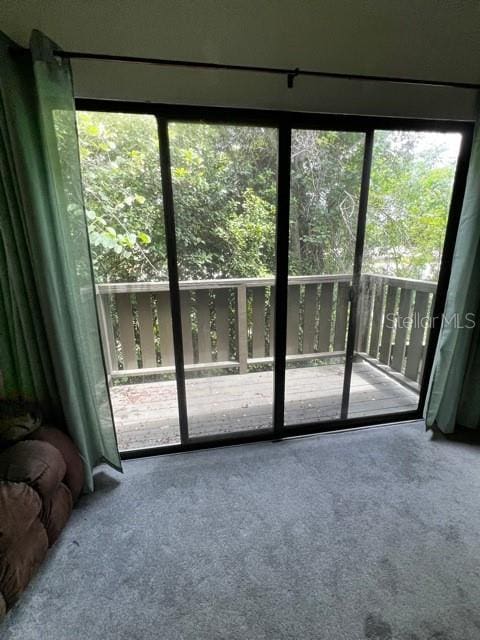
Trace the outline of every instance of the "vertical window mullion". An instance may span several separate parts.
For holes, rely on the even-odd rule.
[[[168,122],[165,118],[157,117],[162,186],[162,193],[166,242],[170,299],[176,379],[181,444],[187,444],[189,439],[186,393],[181,311],[178,271],[175,220],[174,203],[171,170],[170,149],[168,131]]]
[[[289,234],[290,188],[291,160],[291,126],[287,124],[281,124],[278,129],[279,135],[278,146],[277,201],[276,232],[276,268],[275,291],[275,327],[274,360],[273,430],[275,434],[280,435],[284,425],[286,352],[288,280]]]
[[[347,419],[349,406],[351,381],[358,320],[358,304],[360,293],[360,281],[362,268],[369,192],[374,138],[374,131],[369,129],[366,133],[364,150],[357,224],[355,250],[350,301],[350,308],[347,339],[341,413],[341,419]]]

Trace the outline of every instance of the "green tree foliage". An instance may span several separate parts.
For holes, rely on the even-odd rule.
[[[175,123],[169,125],[180,279],[257,277],[275,273],[275,234],[277,135],[274,129],[248,127]],[[156,121],[151,115],[78,113],[81,160],[93,261],[98,281],[166,280],[167,276],[166,255]],[[437,277],[454,171],[454,139],[438,134],[376,132],[367,225],[364,271],[424,279]],[[353,262],[364,136],[357,132],[293,131],[292,146],[290,240],[290,274],[351,273]]]
[[[93,261],[98,281],[129,281],[167,278],[166,258],[157,138],[155,119],[151,116],[115,114],[100,114],[83,112],[78,114],[80,153],[86,208]]]
[[[341,132],[323,132],[304,130],[293,131],[292,141],[291,194],[289,270],[291,275],[306,275],[348,273],[352,272],[355,242],[359,192],[362,167],[364,134]]]
[[[177,123],[169,126],[177,235],[177,249],[180,279],[223,277],[255,277],[272,274],[274,269],[276,178],[276,131],[262,128],[182,124]]]
[[[406,277],[432,279],[437,279],[444,238],[455,168],[455,160],[459,139],[457,135],[407,132],[379,132],[375,133],[375,141],[367,223],[365,263],[365,271]]]

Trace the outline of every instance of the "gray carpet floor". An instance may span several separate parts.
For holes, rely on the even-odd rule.
[[[301,640],[476,640],[480,639],[480,447],[433,438],[417,423],[130,461],[126,463],[124,477],[102,469],[96,477],[98,492],[82,499],[64,533],[17,606],[11,611],[0,630],[3,640],[151,640]]]

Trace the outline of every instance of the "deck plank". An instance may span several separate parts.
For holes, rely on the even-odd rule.
[[[189,421],[191,436],[222,434],[237,431],[271,427],[273,388],[273,375],[271,371],[245,374],[221,375],[187,380],[187,400],[190,416]],[[116,386],[111,389],[119,445],[122,450],[170,444],[179,442],[178,416],[175,381],[165,381]],[[314,367],[291,368],[286,371],[286,424],[297,424],[339,417],[343,372],[343,365],[327,365]],[[367,363],[354,363],[352,377],[351,400],[349,416],[356,417],[414,409],[418,401],[418,396]]]

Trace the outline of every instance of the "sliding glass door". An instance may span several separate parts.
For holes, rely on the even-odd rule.
[[[142,114],[83,111],[78,114],[77,120],[80,144],[82,174],[93,269],[97,288],[97,304],[112,404],[120,449],[125,450],[180,443],[179,418],[167,258],[166,234],[162,209],[162,193],[156,117]]]
[[[168,127],[170,146],[176,250],[181,303],[181,320],[189,437],[214,436],[272,428],[273,396],[273,345],[274,321],[272,305],[275,276],[276,193],[278,144],[276,129],[260,127],[171,122]]]
[[[358,380],[359,389],[352,384],[348,417],[360,417],[389,414],[417,408],[433,317],[457,158],[462,137],[457,133],[381,130],[375,132],[363,259],[356,354],[352,380]],[[371,390],[366,397],[361,391],[368,385]]]
[[[149,106],[149,113],[108,113],[109,105],[102,111],[81,111],[78,118],[85,195],[100,322],[120,447],[125,450],[159,447],[183,449],[217,442],[250,440],[326,430],[388,419],[420,416],[436,319],[441,314],[472,132],[463,126],[400,122],[360,118],[231,112]]]
[[[365,133],[351,132],[294,129],[292,133],[291,168],[289,267],[287,317],[287,337],[285,399],[285,425],[297,425],[341,418],[350,301],[359,211],[359,201],[365,140]]]

